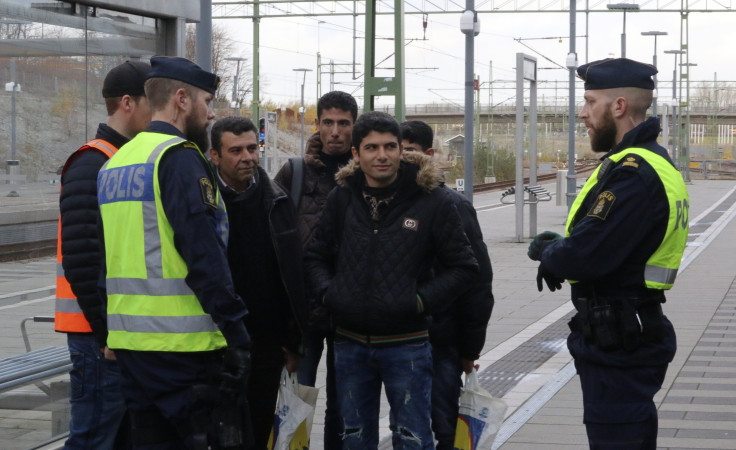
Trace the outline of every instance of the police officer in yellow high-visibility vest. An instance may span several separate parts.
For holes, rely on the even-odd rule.
[[[108,336],[108,346],[116,352],[122,374],[121,387],[130,411],[136,448],[189,448],[203,439],[201,428],[206,425],[192,389],[196,385],[217,385],[234,395],[243,390],[249,366],[250,339],[242,320],[247,312],[243,301],[235,294],[226,259],[227,217],[211,171],[202,153],[208,146],[206,125],[215,117],[210,105],[220,79],[185,58],[153,57],[145,88],[152,112],[150,127],[124,146],[101,170],[98,177],[98,196],[104,233]],[[224,377],[216,369],[222,361]]]
[[[687,240],[689,200],[686,186],[665,149],[656,142],[660,129],[658,117],[645,118],[653,97],[655,67],[623,58],[597,61],[579,67],[576,72],[585,82],[585,102],[579,117],[585,122],[594,152],[605,152],[600,165],[588,180],[571,207],[563,236],[548,231],[536,236],[529,248],[529,257],[540,262],[537,283],[541,292],[543,280],[553,292],[566,279],[570,282],[572,299],[577,313],[571,321],[568,345],[581,381],[584,407],[584,419],[591,449],[656,449],[658,420],[653,398],[663,382],[668,365],[676,351],[675,329],[662,312],[665,291],[673,286]]]

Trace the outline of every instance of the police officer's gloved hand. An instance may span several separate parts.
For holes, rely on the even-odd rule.
[[[223,368],[221,376],[220,390],[222,394],[234,396],[245,391],[248,379],[251,369],[251,357],[249,349],[234,347],[229,347],[225,353],[223,361]]]
[[[557,233],[549,231],[545,231],[537,235],[536,235],[530,244],[528,250],[528,257],[533,260],[537,261],[541,260],[541,255],[545,248],[549,245],[563,238]]]
[[[543,288],[542,281],[544,281],[551,292],[553,292],[556,290],[560,290],[562,286],[563,279],[557,277],[551,273],[540,264],[538,270],[537,279],[536,277],[538,291],[542,292]]]

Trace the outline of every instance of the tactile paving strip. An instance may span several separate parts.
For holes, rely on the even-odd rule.
[[[480,384],[495,397],[501,397],[511,390],[527,375],[533,372],[551,357],[559,352],[566,344],[566,339],[569,333],[568,322],[575,312],[571,311],[527,341],[479,373]]]

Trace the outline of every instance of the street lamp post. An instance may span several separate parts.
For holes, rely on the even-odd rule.
[[[299,72],[303,72],[303,80],[301,86],[301,104],[300,108],[301,124],[301,155],[303,158],[305,151],[304,143],[305,137],[305,130],[304,115],[305,111],[304,102],[304,89],[306,74],[307,72],[312,71],[312,69],[304,68],[297,68],[292,71]]]
[[[226,57],[225,60],[232,61],[236,61],[236,74],[233,81],[233,89],[232,96],[233,108],[235,116],[239,116],[240,107],[240,103],[238,100],[238,90],[240,67],[240,63],[248,60],[247,58],[239,57]]]
[[[676,90],[677,76],[676,78],[677,68],[677,56],[685,53],[685,50],[665,50],[664,54],[674,54],[674,61],[672,85],[672,97],[673,101],[672,118],[673,125],[672,142],[672,156],[677,164],[677,138],[679,131],[679,123],[678,108]]]
[[[624,58],[626,57],[626,11],[639,11],[639,5],[634,3],[616,3],[606,5],[608,10],[617,11],[623,11],[623,31],[621,35],[621,57]]]
[[[642,36],[654,36],[654,45],[653,64],[656,69],[657,65],[657,37],[667,35],[667,32],[657,31],[646,31],[641,33]],[[657,74],[655,73],[653,78],[655,87],[655,94],[653,100],[652,109],[652,113],[653,117],[657,117],[658,86],[657,81]]]
[[[317,23],[317,72],[316,93],[317,93],[316,97],[317,99],[321,98],[322,88],[321,84],[322,76],[322,65],[321,61],[320,40],[320,25],[327,22],[323,20],[319,20]]]
[[[689,135],[690,131],[690,110],[689,106],[690,90],[690,74],[689,68],[697,66],[697,64],[695,63],[688,62],[679,64],[682,67],[687,67],[686,82],[686,97],[685,106],[687,107],[685,115],[685,121],[683,133],[683,137],[680,144],[682,149],[681,154],[682,161],[681,170],[684,168],[684,181],[689,183],[691,181],[690,176],[690,153],[689,151],[690,139]],[[682,75],[680,78],[680,84],[682,81]],[[680,91],[680,95],[682,98],[682,94]]]

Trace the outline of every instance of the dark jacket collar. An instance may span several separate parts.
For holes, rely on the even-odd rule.
[[[108,142],[118,149],[128,142],[129,142],[129,139],[121,134],[116,130],[104,123],[100,123],[97,130],[95,138],[104,140]]]
[[[159,133],[177,136],[186,139],[186,136],[177,128],[173,125],[169,123],[161,121],[152,121],[146,131]]]
[[[255,175],[255,184],[251,185],[246,191],[241,192],[237,192],[228,186],[226,186],[220,176],[217,167],[213,165],[213,169],[217,174],[218,187],[224,198],[227,202],[238,202],[247,201],[251,198],[259,197],[256,191],[261,190],[264,192],[262,198],[267,210],[272,207],[273,203],[287,198],[286,192],[280,186],[278,183],[272,181],[268,176],[267,172],[260,166],[258,166]]]
[[[661,130],[660,126],[659,119],[655,117],[651,117],[646,120],[625,134],[621,142],[616,145],[612,150],[604,155],[601,159],[602,160],[623,150],[633,147],[640,147],[651,148],[651,142],[656,140]]]

